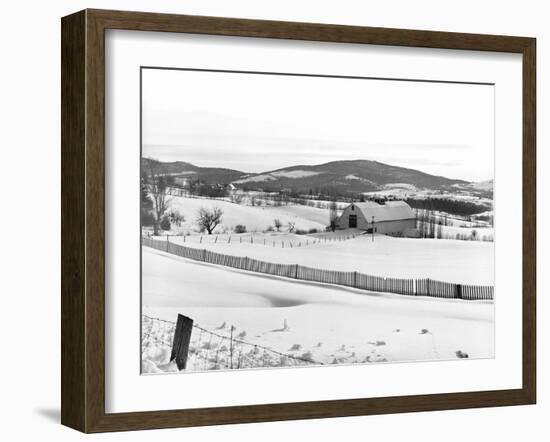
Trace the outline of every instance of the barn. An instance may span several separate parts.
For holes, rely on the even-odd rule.
[[[337,229],[357,229],[371,232],[373,226],[375,232],[385,234],[392,236],[415,236],[416,219],[413,211],[409,205],[403,201],[389,201],[381,204],[371,201],[366,202],[352,203],[344,209],[337,222]]]

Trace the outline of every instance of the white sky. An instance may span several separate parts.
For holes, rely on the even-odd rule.
[[[474,181],[492,179],[494,172],[494,86],[327,78],[144,69],[142,73],[142,107],[143,155],[165,161],[186,161],[200,166],[225,167],[248,172],[260,172],[300,164],[309,165],[348,159],[367,159],[420,170],[432,174]]]

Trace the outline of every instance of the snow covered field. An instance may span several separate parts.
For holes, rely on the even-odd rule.
[[[182,237],[170,237],[170,241],[191,247],[204,248],[217,252],[237,256],[244,256],[270,262],[289,264],[297,264],[329,270],[356,271],[376,276],[403,278],[431,278],[448,282],[483,285],[494,285],[494,242],[444,240],[440,239],[418,239],[396,238],[377,234],[373,243],[370,235],[361,235],[349,240],[311,244],[314,238],[310,236],[285,234],[281,235],[275,234],[245,234],[241,243],[238,235],[232,235],[230,244],[228,235],[220,235],[215,243],[215,235],[204,236],[202,241],[196,236]],[[293,241],[294,247],[290,248],[287,241]],[[296,247],[297,241],[302,241],[302,247]],[[345,235],[347,232],[338,232],[334,235]],[[286,245],[282,249],[282,241],[286,241]],[[310,244],[305,247],[306,239]]]
[[[329,222],[329,210],[305,206],[297,206],[261,207],[236,204],[227,201],[179,197],[174,196],[170,201],[170,210],[176,210],[185,217],[186,221],[182,225],[180,231],[197,231],[195,220],[197,213],[201,207],[211,208],[218,207],[223,210],[222,224],[216,228],[216,232],[231,231],[237,225],[245,225],[248,231],[265,231],[269,226],[273,227],[274,218],[278,218],[286,229],[289,222],[295,223],[295,228],[307,230],[314,228],[324,231]]]
[[[291,280],[192,261],[144,247],[142,275],[142,305],[144,314],[175,322],[178,312],[190,317],[200,326],[210,330],[219,329],[222,324],[235,327],[234,333],[249,342],[300,357],[304,355],[319,363],[359,363],[440,360],[455,359],[466,354],[471,358],[491,358],[494,352],[494,311],[492,302],[470,302],[374,293],[348,288]],[[143,372],[150,373],[176,370],[175,364],[168,362],[169,350],[152,347],[144,353]],[[380,241],[379,260],[384,256],[382,250],[393,245]],[[391,262],[391,253],[386,259],[386,263]],[[285,320],[289,328],[283,327]],[[339,250],[332,250],[331,256]]]

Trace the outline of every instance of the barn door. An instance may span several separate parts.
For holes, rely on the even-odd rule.
[[[357,228],[357,215],[353,214],[350,214],[349,217],[349,228]]]

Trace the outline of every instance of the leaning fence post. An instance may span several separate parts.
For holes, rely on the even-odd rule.
[[[172,350],[170,360],[171,361],[175,360],[177,366],[179,370],[186,369],[189,346],[192,332],[193,320],[183,315],[178,314],[178,317],[172,346]]]

